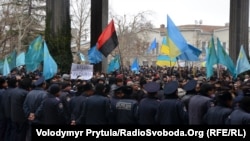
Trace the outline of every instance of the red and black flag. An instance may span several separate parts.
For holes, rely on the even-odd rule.
[[[118,46],[118,40],[117,35],[115,29],[114,22],[112,19],[111,21],[104,30],[101,34],[98,39],[97,45],[97,49],[106,57]]]

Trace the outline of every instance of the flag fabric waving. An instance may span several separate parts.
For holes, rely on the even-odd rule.
[[[3,68],[3,76],[7,76],[10,72],[10,68],[8,62],[7,57],[5,57]]]
[[[227,67],[228,70],[233,77],[235,77],[235,66],[232,60],[228,54],[226,52],[222,46],[220,41],[218,37],[217,40],[217,50],[218,64],[221,64]]]
[[[103,58],[101,52],[98,51],[96,47],[97,46],[95,46],[91,47],[88,51],[88,61],[92,64],[96,64],[102,61]]]
[[[217,64],[218,62],[218,61],[217,57],[214,43],[214,39],[213,36],[212,36],[209,43],[207,55],[209,56],[207,56],[206,65],[206,77],[209,78],[213,75],[214,71],[213,69],[213,65]]]
[[[180,59],[178,60],[194,61],[199,61],[199,57],[202,52],[202,51],[198,49],[199,48],[193,46],[189,44],[188,45],[188,49],[176,58]]]
[[[148,53],[154,49],[157,48],[157,44],[156,39],[155,37],[151,44],[149,48],[148,49]]]
[[[16,66],[16,59],[17,53],[15,49],[14,51],[13,51],[7,56],[7,60],[9,65],[9,69],[11,70],[15,68]]]
[[[169,55],[169,48],[167,44],[167,38],[165,37],[163,37],[162,42],[161,49],[160,50],[161,54]]]
[[[25,65],[25,52],[22,52],[19,54],[18,55],[16,58],[16,66],[18,67],[24,65]]]
[[[54,77],[54,76],[57,72],[58,67],[55,61],[51,55],[50,54],[46,43],[45,40],[43,44],[44,54],[43,70],[43,75],[46,81],[47,80],[51,78]]]
[[[104,30],[99,37],[97,43],[97,48],[106,58],[118,45],[118,39],[115,29],[114,22],[112,19],[111,21]]]
[[[165,55],[159,55],[157,58],[156,65],[163,67],[165,66],[169,66],[170,67],[175,66],[177,61],[176,58],[170,58],[169,56]]]
[[[235,75],[237,76],[242,73],[246,71],[250,70],[250,65],[246,55],[245,51],[242,44],[237,60],[237,62],[235,71]]]
[[[140,69],[138,61],[138,58],[135,58],[131,66],[131,71],[135,71],[134,72],[138,73]]]
[[[39,66],[40,64],[43,60],[43,47],[42,43],[43,45],[43,40],[41,35],[40,35],[34,39],[29,46],[29,47],[25,55],[25,63],[27,72],[32,72],[36,70]]]
[[[115,71],[119,69],[120,67],[120,57],[121,56],[117,55],[114,57],[115,58],[111,60],[108,66],[107,74],[108,73],[110,73]]]
[[[178,56],[182,53],[185,52],[188,47],[188,45],[185,39],[182,35],[181,33],[174,23],[171,18],[167,15],[167,41],[169,49],[169,57],[173,58]]]

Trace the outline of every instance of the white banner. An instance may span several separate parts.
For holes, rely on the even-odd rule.
[[[72,63],[71,70],[71,79],[76,79],[80,77],[83,80],[88,80],[92,78],[93,76],[93,65],[83,64],[78,64]]]

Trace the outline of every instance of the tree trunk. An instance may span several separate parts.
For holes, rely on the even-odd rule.
[[[46,0],[46,20],[45,39],[50,53],[55,60],[61,73],[70,73],[71,66],[73,59],[71,51],[71,33],[70,12],[70,1],[68,0]]]

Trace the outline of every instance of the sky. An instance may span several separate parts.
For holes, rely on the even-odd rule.
[[[134,15],[140,12],[145,11],[151,11],[152,15],[147,18],[151,20],[155,27],[159,27],[161,23],[166,25],[166,18],[168,14],[176,25],[195,24],[195,21],[202,21],[202,25],[216,25],[223,26],[229,22],[229,14],[230,0],[109,0],[109,7],[111,11],[117,15]]]

